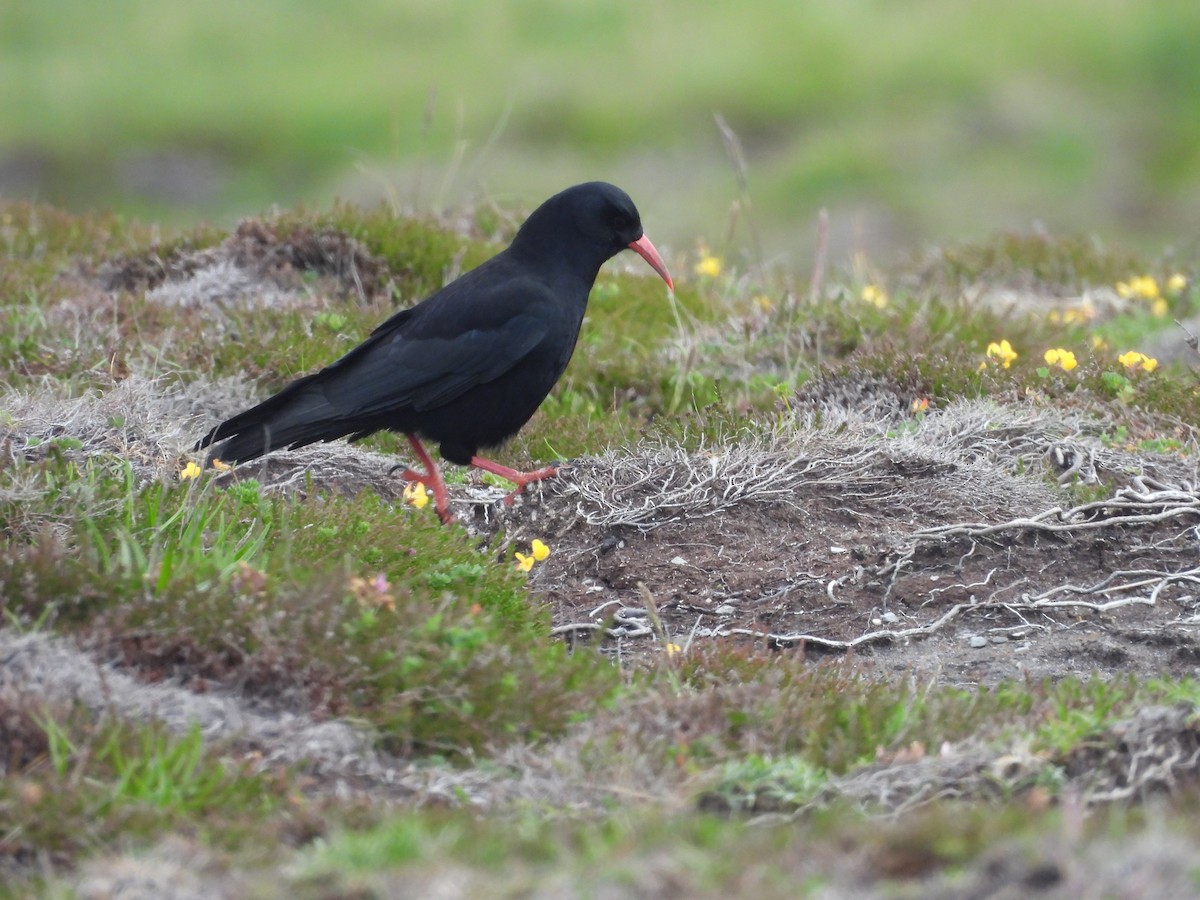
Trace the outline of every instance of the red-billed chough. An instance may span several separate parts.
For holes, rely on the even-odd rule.
[[[545,201],[523,223],[509,247],[416,305],[392,315],[355,349],[320,371],[297,380],[264,402],[221,423],[196,443],[196,450],[221,442],[207,457],[229,463],[251,460],[273,450],[346,437],[355,441],[382,429],[405,433],[425,471],[405,470],[402,477],[430,488],[442,521],[452,521],[444,480],[420,439],[438,442],[444,460],[493,472],[517,485],[508,502],[528,484],[554,475],[555,466],[522,473],[478,456],[478,448],[498,446],[526,424],[565,370],[576,343],[591,288],[602,264],[626,247],[639,253],[673,290],[672,280],[659,254],[643,232],[638,211],[628,195],[613,185],[594,181],[571,187]]]

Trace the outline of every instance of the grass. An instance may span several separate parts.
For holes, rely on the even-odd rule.
[[[72,216],[42,206],[8,205],[0,291],[0,364],[8,389],[0,408],[0,601],[7,626],[0,636],[66,637],[145,684],[238,697],[250,706],[324,725],[353,722],[363,743],[339,758],[387,754],[389,778],[349,774],[328,758],[266,763],[252,737],[215,739],[110,709],[0,692],[7,742],[0,791],[0,865],[21,887],[55,887],[75,869],[129,848],[141,854],[170,832],[220,855],[217,867],[267,891],[283,885],[302,896],[385,893],[459,872],[467,883],[516,892],[550,878],[644,890],[669,882],[699,896],[752,889],[771,897],[843,883],[834,860],[851,848],[887,879],[959,871],[982,860],[998,840],[1034,846],[1060,828],[1087,761],[1119,755],[1124,724],[1146,709],[1200,704],[1190,680],[1011,681],[976,690],[913,677],[873,678],[854,667],[746,645],[713,643],[629,665],[548,639],[550,599],[513,562],[528,537],[471,535],[376,489],[346,490],[315,465],[285,491],[258,470],[180,478],[200,422],[339,355],[390,313],[488,254],[511,231],[508,218],[484,208],[458,228],[372,209],[286,210],[231,237],[218,229],[158,230],[109,216]],[[896,269],[833,271],[816,295],[798,288],[789,273],[745,272],[728,260],[719,276],[682,275],[673,308],[652,279],[606,270],[596,286],[578,353],[554,395],[501,457],[521,461],[568,458],[665,438],[707,450],[732,436],[791,427],[838,390],[876,389],[897,406],[889,442],[913,430],[915,398],[935,407],[968,397],[1097,416],[1109,446],[1178,455],[1190,452],[1200,399],[1186,370],[1130,371],[1117,358],[1163,323],[1148,303],[1093,321],[1052,320],[1061,300],[1151,272],[1165,284],[1176,267],[1071,238],[1002,236],[950,247]],[[257,247],[286,303],[167,304],[146,295],[212,253]],[[957,803],[924,807],[881,827],[871,772],[922,763],[928,783],[947,778],[938,761],[963,762]],[[1023,291],[1029,305],[1015,310],[966,297],[974,284]],[[1198,291],[1188,284],[1169,297],[1171,317],[1195,313]],[[1073,347],[1080,364],[1070,372],[1045,365],[1044,349]],[[796,818],[785,826],[748,829],[743,817],[768,813]],[[986,347],[1004,337],[1019,354],[1007,368]],[[867,281],[890,287],[882,305],[862,299]],[[1184,818],[1191,794],[1181,789],[1168,818]],[[535,533],[554,547],[556,523],[535,523]],[[1110,813],[1114,834],[1145,827]],[[391,453],[398,441],[383,435],[364,446]]]
[[[93,466],[78,474],[72,466],[45,466],[40,473],[50,491],[63,484],[45,518],[76,536],[68,541],[25,517],[26,538],[21,541],[16,521],[9,526],[17,540],[0,561],[0,581],[9,586],[3,610],[14,620],[88,628],[94,638],[125,648],[136,635],[135,664],[155,668],[172,660],[175,677],[242,680],[268,696],[300,692],[324,715],[350,716],[373,723],[381,745],[397,752],[463,754],[484,744],[539,737],[560,730],[572,717],[564,698],[587,696],[599,703],[616,687],[612,670],[550,644],[530,653],[527,645],[548,626],[543,612],[529,605],[519,573],[491,562],[461,535],[427,527],[409,509],[386,506],[369,493],[351,501],[329,496],[306,502],[264,497],[251,479],[223,491],[193,484],[134,486],[130,466],[117,464],[115,474]]]
[[[642,197],[663,174],[682,188],[663,192],[649,222],[684,247],[701,231],[717,242],[734,192],[711,116],[719,112],[744,139],[752,166],[756,212],[772,253],[791,252],[813,209],[830,207],[843,227],[885,228],[889,241],[911,250],[927,235],[985,236],[998,223],[1024,228],[1039,218],[1055,231],[1096,229],[1154,247],[1184,231],[1198,162],[1196,80],[1187,54],[1200,23],[1191,4],[1020,3],[1009,22],[997,23],[985,7],[927,1],[900,10],[861,1],[813,9],[773,0],[735,9],[668,2],[650,11],[591,2],[564,7],[517,0],[483,11],[458,3],[400,10],[378,0],[362,0],[337,11],[264,3],[250,11],[225,1],[198,12],[134,3],[120,23],[80,2],[22,10],[0,32],[0,94],[10,151],[42,173],[32,191],[52,202],[194,219],[198,212],[227,221],[279,202],[327,202],[346,192],[391,196],[398,205],[441,208],[464,191],[532,202],[584,171],[608,174]],[[168,167],[156,177],[158,153],[179,159],[187,177]]]
[[[193,830],[214,846],[232,851],[262,828],[277,840],[288,841],[287,833],[310,833],[320,827],[310,811],[295,805],[289,796],[291,776],[281,771],[275,775],[253,772],[249,764],[231,764],[217,748],[207,747],[196,725],[183,736],[172,735],[162,725],[92,720],[83,709],[60,710],[9,699],[4,708],[8,747],[21,747],[24,755],[7,758],[16,768],[0,787],[0,817],[5,823],[4,856],[7,868],[22,857],[37,856],[52,864],[113,845],[114,839],[146,841],[171,830]]]

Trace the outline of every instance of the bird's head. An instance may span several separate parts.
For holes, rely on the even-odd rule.
[[[550,198],[532,213],[520,230],[514,244],[523,239],[538,243],[553,233],[560,238],[565,237],[575,246],[594,250],[602,263],[624,249],[632,249],[644,258],[673,291],[673,281],[660,255],[644,233],[639,213],[631,198],[623,190],[605,182],[590,182],[571,187]]]

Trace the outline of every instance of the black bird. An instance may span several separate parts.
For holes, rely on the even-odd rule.
[[[626,247],[642,255],[672,290],[673,282],[660,256],[643,231],[638,211],[627,193],[608,183],[594,182],[573,186],[548,199],[525,220],[508,248],[410,308],[402,310],[378,326],[364,342],[322,370],[295,381],[270,398],[216,426],[196,444],[196,450],[224,441],[207,456],[230,464],[250,460],[274,450],[347,437],[353,442],[382,429],[405,433],[425,472],[406,468],[402,477],[430,488],[442,522],[452,521],[443,477],[420,439],[438,442],[444,460],[489,471],[515,484],[507,503],[528,484],[555,475],[555,465],[523,473],[478,456],[479,448],[497,446],[515,434],[532,416],[565,370],[575,345],[590,292],[601,265]]]

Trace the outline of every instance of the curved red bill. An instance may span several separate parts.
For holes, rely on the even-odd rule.
[[[643,234],[639,239],[630,243],[628,247],[636,252],[646,260],[665,282],[673,292],[673,282],[661,257],[647,236]]]

